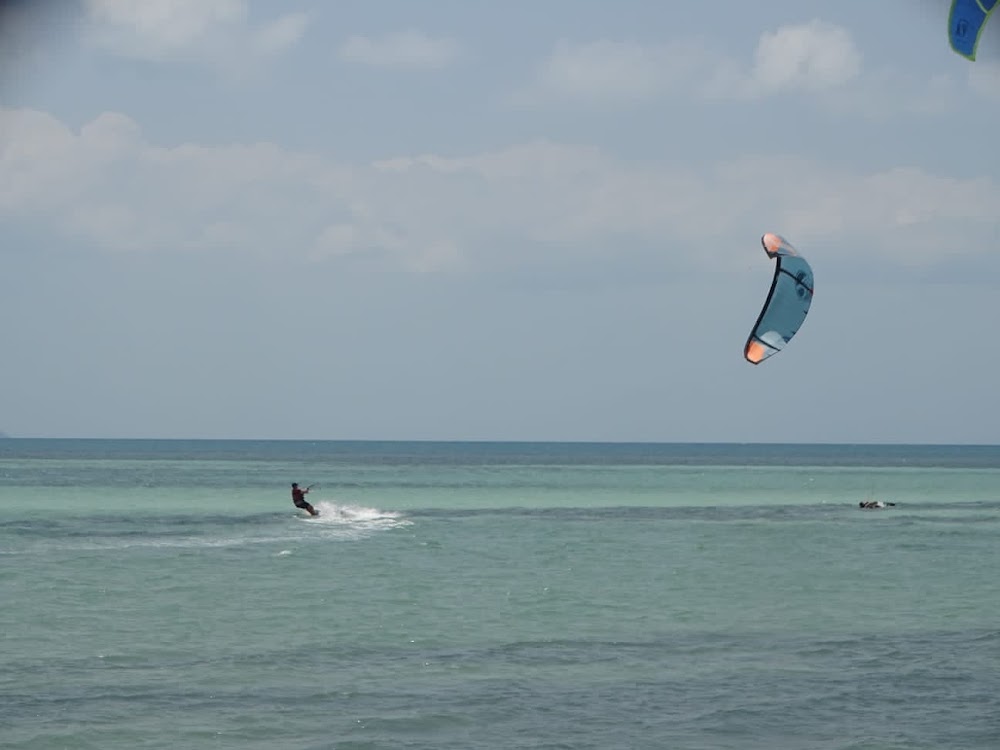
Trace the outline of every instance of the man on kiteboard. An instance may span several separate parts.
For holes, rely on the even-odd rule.
[[[304,489],[299,488],[298,483],[293,482],[291,486],[291,492],[293,503],[295,506],[308,512],[313,516],[318,516],[319,514],[312,505],[305,500],[305,495],[310,491],[311,486]]]
[[[859,508],[864,509],[880,509],[895,506],[896,503],[871,500],[859,502]]]

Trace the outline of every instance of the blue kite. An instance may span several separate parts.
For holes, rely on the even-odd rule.
[[[982,31],[990,15],[1000,4],[1000,0],[953,0],[949,16],[949,38],[952,49],[957,53],[972,61],[976,60],[976,52]]]
[[[774,233],[766,233],[760,241],[768,257],[775,260],[775,270],[770,289],[762,310],[744,346],[744,358],[750,363],[756,365],[782,350],[796,333],[806,317],[812,302],[814,281],[811,266],[786,239]]]

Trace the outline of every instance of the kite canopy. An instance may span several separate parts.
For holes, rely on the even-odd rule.
[[[949,39],[951,46],[954,51],[970,60],[975,60],[977,48],[982,31],[990,15],[1000,4],[1000,0],[953,0],[949,16]]]
[[[746,360],[756,365],[780,351],[796,333],[807,315],[813,296],[813,275],[811,267],[785,239],[773,233],[767,233],[760,239],[767,256],[776,260],[775,271],[770,290],[761,312],[748,338],[744,350]]]

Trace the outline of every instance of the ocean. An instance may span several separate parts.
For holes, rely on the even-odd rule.
[[[89,440],[2,439],[0,443],[0,746],[6,750],[114,749],[315,750],[408,749],[931,750],[997,750],[1000,740],[1000,446],[773,445]],[[292,481],[314,486],[308,498],[322,513],[313,519],[290,504]],[[895,504],[879,511],[858,508],[868,498]]]

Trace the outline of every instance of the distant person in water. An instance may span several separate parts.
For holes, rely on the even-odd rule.
[[[291,492],[293,503],[296,507],[305,510],[312,516],[318,516],[319,514],[311,504],[305,500],[305,496],[310,490],[310,486],[303,489],[299,488],[298,483],[293,482],[291,486]]]
[[[885,503],[881,501],[863,501],[859,503],[859,508],[864,509],[880,509],[891,506],[895,506],[895,503]]]

